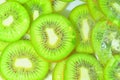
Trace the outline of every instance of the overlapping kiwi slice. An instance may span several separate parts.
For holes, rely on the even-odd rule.
[[[16,2],[6,2],[0,5],[0,40],[5,41],[12,42],[20,39],[26,32],[29,27],[30,21],[29,16],[27,12],[23,6]]]
[[[57,63],[54,69],[52,76],[52,80],[64,80],[64,74],[65,68],[66,60],[64,60],[62,61]]]
[[[50,0],[53,8],[54,13],[55,12],[59,12],[65,9],[65,8],[68,4],[68,2],[65,2],[61,0]]]
[[[83,5],[78,6],[71,11],[70,16],[70,20],[74,23],[77,30],[78,30],[77,34],[78,34],[77,40],[78,38],[78,43],[76,44],[78,44],[76,48],[76,51],[79,52],[93,53],[93,50],[91,42],[91,32],[95,24],[95,22],[89,13],[89,11],[87,5],[83,4]]]
[[[99,4],[100,7],[102,11],[108,19],[117,25],[120,26],[120,1],[118,0],[98,0]]]
[[[74,29],[72,24],[69,20],[62,16],[57,14],[48,14],[50,15],[45,15],[40,17],[35,21],[34,21],[32,25],[30,35],[31,33],[31,39],[32,43],[36,50],[39,54],[41,56],[47,60],[50,61],[56,61],[61,60],[68,56],[72,51],[74,48],[76,44],[76,31]]]
[[[97,21],[104,17],[103,13],[101,12],[99,7],[98,4],[98,0],[87,0],[87,4],[91,14],[93,18]]]
[[[115,57],[110,60],[105,67],[104,73],[104,77],[105,79],[103,80],[119,80],[120,78],[120,55],[115,55]]]
[[[0,70],[3,76],[6,76],[4,77],[8,80],[43,80],[43,79],[46,75],[48,72],[49,67],[49,63],[40,58],[29,41],[22,40],[20,41],[14,42],[8,45],[6,49],[5,47],[5,49],[2,55],[1,54],[0,65],[3,65],[1,66],[0,66]]]
[[[68,58],[68,60],[66,62],[65,72],[65,76],[64,80],[104,80],[103,77],[103,71],[102,67],[99,62],[98,62],[96,58],[89,54],[77,53],[74,54]]]
[[[112,58],[114,54],[116,54],[120,52],[120,29],[115,25],[109,22],[110,21],[102,20],[104,21],[99,21],[94,28],[92,34],[92,41],[94,48],[96,55],[97,53],[98,58],[103,65],[104,65],[106,64],[108,60]]]
[[[41,0],[31,0],[27,2],[24,4],[25,7],[28,11],[31,17],[31,20],[35,20],[36,19],[41,15],[52,13],[52,7],[50,1],[51,0],[43,0],[45,1]]]

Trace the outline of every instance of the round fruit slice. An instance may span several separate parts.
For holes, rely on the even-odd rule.
[[[117,25],[120,26],[120,1],[118,0],[98,0],[99,4],[100,7],[102,11],[108,19]]]
[[[119,80],[120,78],[120,55],[116,55],[114,58],[110,59],[110,60],[107,64],[106,68],[105,66],[104,74],[105,80]]]
[[[99,59],[102,64],[105,65],[109,59],[113,57],[114,54],[119,53],[120,53],[120,32],[119,28],[115,25],[111,23],[108,21],[99,21],[94,28],[92,34],[92,41],[95,52]]]
[[[85,5],[82,5],[78,6],[72,10],[72,12],[70,14],[70,20],[74,23],[76,28],[77,28],[78,32],[78,39],[77,37],[78,41],[78,44],[76,48],[77,53],[78,52],[93,53],[93,49],[91,43],[91,32],[95,24],[95,22],[89,13],[88,7]]]
[[[13,43],[12,43],[9,45],[7,47],[4,51],[2,55],[1,54],[1,58],[0,65],[2,65],[1,67],[1,71],[3,75],[4,75],[7,80],[43,80],[43,79],[46,75],[49,69],[49,63],[40,58],[34,49],[29,41],[18,41]]]
[[[48,15],[42,16],[37,19],[37,20],[33,22],[31,29],[31,40],[36,50],[39,54],[41,56],[46,59],[50,61],[57,61],[62,59],[66,57],[71,53],[75,46],[76,42],[76,33],[71,22],[64,17],[60,15],[56,14],[50,14]]]
[[[27,12],[24,8],[23,6],[16,2],[6,2],[1,5],[0,6],[0,40],[6,41],[10,42],[18,40],[23,36],[29,27],[29,25],[30,21],[29,16]]]
[[[41,15],[52,13],[52,6],[50,2],[50,0],[43,0],[45,1],[41,0],[31,0],[27,2],[26,2],[24,6],[25,6],[25,7],[28,11],[30,15],[32,20],[35,20],[36,19]]]
[[[68,58],[67,62],[66,60],[65,75],[65,79],[63,80],[103,80],[103,72],[102,67],[98,61],[97,62],[96,58],[89,54],[85,54],[79,53],[76,54],[77,53],[74,54]]]
[[[98,0],[87,0],[88,7],[90,11],[91,14],[96,21],[100,20],[100,19],[104,17],[102,16],[104,16],[100,10],[99,6],[98,5]]]

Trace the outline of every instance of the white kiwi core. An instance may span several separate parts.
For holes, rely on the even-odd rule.
[[[20,68],[32,68],[32,64],[30,60],[27,58],[19,58],[15,60],[15,67]]]
[[[13,23],[14,19],[13,16],[10,15],[10,16],[5,19],[2,23],[3,25],[8,27],[9,26]]]
[[[38,10],[34,10],[33,15],[33,20],[34,20],[39,17],[39,11]]]
[[[115,10],[119,13],[120,13],[120,5],[118,3],[114,2],[112,5]]]
[[[90,80],[88,69],[84,68],[86,67],[81,67],[80,70],[80,76],[79,80]]]
[[[55,45],[57,43],[58,39],[58,37],[54,30],[55,29],[50,28],[46,28],[46,32],[48,36],[48,41],[50,45]]]
[[[82,34],[81,35],[83,40],[84,38],[84,41],[88,41],[89,37],[89,32],[90,30],[89,25],[87,19],[84,19],[82,22]]]
[[[112,42],[112,49],[113,49],[120,52],[120,40],[113,39]]]

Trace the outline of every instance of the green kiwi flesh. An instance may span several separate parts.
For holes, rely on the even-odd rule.
[[[91,42],[91,32],[95,24],[95,22],[89,13],[89,11],[87,5],[83,4],[83,5],[78,6],[74,8],[71,12],[69,17],[71,21],[75,24],[75,26],[78,31],[77,34],[78,32],[78,38],[77,36],[78,42],[78,44],[76,48],[76,51],[79,52],[93,53],[93,50]]]
[[[105,68],[104,73],[104,77],[105,79],[103,80],[119,80],[120,78],[120,66],[119,68],[120,64],[120,55],[115,55],[114,58],[110,59]]]
[[[65,2],[61,0],[51,0],[51,2],[53,9],[54,12],[60,12],[65,9],[65,8],[68,4],[68,2]]]
[[[98,62],[96,58],[89,54],[77,53],[74,54],[68,58],[67,62],[66,60],[65,75],[65,79],[63,80],[103,80],[103,71],[102,67],[99,62]]]
[[[111,23],[114,23],[119,26],[120,26],[120,1],[118,0],[98,0],[99,5],[102,11],[109,20],[113,22]]]
[[[91,14],[93,18],[97,21],[104,17],[103,13],[101,12],[99,7],[98,4],[98,0],[87,0],[87,4]]]
[[[39,16],[47,14],[52,13],[52,6],[50,2],[50,0],[43,0],[45,1],[41,0],[31,0],[27,2],[24,4],[25,7],[28,11],[31,17],[31,20],[34,20],[38,18]]]
[[[95,26],[93,29],[92,34],[92,42],[94,49],[95,52],[98,57],[98,58],[103,65],[106,65],[107,61],[112,58],[114,54],[119,53],[120,53],[120,29],[115,25],[109,22],[110,21],[102,20],[104,21],[99,21]]]
[[[16,1],[23,4],[28,1],[30,0],[6,0],[9,1]]]
[[[66,60],[64,60],[62,61],[57,63],[52,74],[52,80],[64,80],[64,73]]]
[[[1,10],[0,15],[0,40],[4,41],[11,42],[18,40],[24,35],[29,27],[30,21],[29,16],[27,12],[23,6],[16,2],[6,2],[0,5],[0,12]]]
[[[9,44],[8,42],[0,41],[0,55],[1,55],[6,46]]]
[[[74,48],[76,44],[76,31],[74,29],[72,24],[69,20],[62,16],[58,14],[48,14],[50,15],[45,15],[40,17],[35,21],[33,23],[31,27],[31,33],[30,31],[31,39],[32,43],[39,55],[46,59],[46,60],[51,61],[56,61],[61,60],[66,57],[71,53]]]
[[[2,74],[4,75],[7,80],[43,80],[43,79],[46,75],[48,73],[49,67],[49,63],[40,58],[29,41],[22,40],[20,41],[14,42],[8,45],[3,52],[3,55],[2,53],[1,58],[0,65],[2,65],[0,69]]]

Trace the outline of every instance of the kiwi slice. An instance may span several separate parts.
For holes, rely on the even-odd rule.
[[[30,0],[6,0],[9,1],[16,1],[23,4],[27,2],[28,1]]]
[[[104,77],[105,79],[103,80],[119,80],[120,78],[120,66],[119,68],[120,64],[120,55],[116,55],[114,58],[110,59],[105,68],[104,73]]]
[[[64,73],[66,60],[64,60],[62,61],[57,63],[54,69],[52,76],[52,80],[64,80]]]
[[[89,12],[88,8],[86,4],[82,4],[82,5],[75,7],[71,12],[69,17],[71,21],[75,24],[75,26],[78,31],[77,34],[78,32],[78,38],[77,36],[78,42],[78,44],[76,48],[76,51],[79,52],[93,53],[93,50],[91,42],[91,32],[95,24],[95,22],[89,13]]]
[[[117,25],[120,26],[120,1],[118,0],[98,0],[99,4],[100,7],[102,11],[108,19]]]
[[[51,61],[56,61],[61,60],[66,57],[71,53],[75,46],[76,42],[76,32],[73,27],[73,26],[69,20],[62,16],[58,14],[48,14],[50,15],[45,15],[40,17],[35,21],[32,23],[30,35],[31,35],[31,39],[32,43],[39,55],[46,59],[46,60]]]
[[[55,12],[60,12],[65,9],[68,4],[68,2],[66,2],[59,0],[50,0],[53,8],[54,13]]]
[[[66,62],[65,72],[65,76],[64,80],[103,80],[103,71],[102,67],[99,62],[98,62],[96,58],[89,54],[77,53],[73,54],[72,56],[70,56]]]
[[[99,7],[98,4],[98,0],[87,0],[87,4],[91,14],[93,18],[97,21],[104,17],[103,13],[101,12]]]
[[[31,20],[35,20],[36,19],[40,16],[46,14],[52,13],[52,6],[50,2],[50,0],[43,0],[45,1],[41,0],[31,0],[27,2],[24,4],[24,5],[27,10],[29,13],[31,17]]]
[[[0,15],[0,40],[10,42],[16,41],[20,39],[26,32],[29,27],[30,21],[29,16],[27,12],[23,6],[16,2],[6,2],[0,5],[0,12],[1,10]]]
[[[92,42],[95,52],[99,59],[102,64],[105,65],[109,59],[113,57],[114,54],[120,53],[120,31],[119,27],[118,27],[115,25],[109,22],[110,21],[102,20],[104,21],[99,21],[95,26],[93,29],[92,34]]]
[[[3,52],[3,55],[2,53],[1,58],[0,65],[2,65],[0,69],[3,75],[8,80],[43,80],[43,79],[46,75],[48,73],[49,67],[49,63],[40,58],[29,41],[21,40],[20,41],[14,42],[8,45]]]

